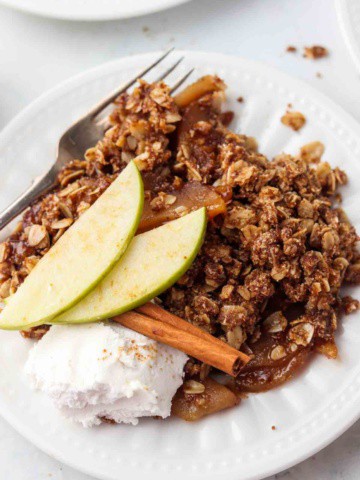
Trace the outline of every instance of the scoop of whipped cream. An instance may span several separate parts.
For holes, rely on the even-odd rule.
[[[170,415],[172,398],[182,382],[183,369],[188,357],[181,352],[152,340],[140,334],[114,323],[96,323],[96,324],[53,326],[49,331],[31,350],[25,367],[25,371],[33,388],[41,390],[51,397],[55,404],[66,417],[87,427],[101,424],[101,418],[136,425],[139,417],[158,416],[165,418]]]

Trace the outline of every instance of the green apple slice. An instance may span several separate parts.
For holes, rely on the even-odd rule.
[[[140,173],[134,163],[130,163],[126,168],[98,199],[64,234],[58,241],[42,258],[14,295],[9,298],[4,309],[0,315],[0,329],[23,329],[45,323],[74,305],[98,284],[122,256],[130,243],[137,229],[141,217],[143,205],[143,187]]]
[[[203,208],[148,232],[139,235],[134,238],[125,254],[115,267],[102,281],[99,285],[76,305],[51,322],[67,324],[93,322],[112,317],[140,306],[161,293],[177,281],[186,271],[190,267],[202,244],[206,228],[206,209]]]

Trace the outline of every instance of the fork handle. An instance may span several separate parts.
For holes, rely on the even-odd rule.
[[[48,172],[34,180],[30,187],[23,193],[11,204],[4,210],[0,214],[0,230],[1,230],[36,200],[55,186],[57,177],[54,167],[52,167]]]

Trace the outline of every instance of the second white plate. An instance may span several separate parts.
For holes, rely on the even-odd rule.
[[[15,332],[0,332],[0,412],[16,429],[40,448],[61,461],[98,478],[110,480],[125,478],[157,480],[214,479],[242,480],[257,479],[278,472],[306,458],[325,446],[348,428],[360,415],[360,322],[359,313],[344,319],[337,338],[341,358],[333,362],[319,355],[297,378],[278,389],[258,395],[251,395],[238,407],[193,424],[174,419],[165,421],[143,420],[137,427],[104,425],[90,430],[85,430],[62,419],[46,397],[29,389],[21,373],[31,344]],[[177,52],[187,58],[179,75],[195,65],[197,77],[211,72],[219,75],[228,83],[228,107],[236,112],[233,129],[257,137],[261,150],[270,157],[282,151],[296,153],[302,144],[320,139],[326,146],[325,158],[333,165],[338,165],[350,174],[350,184],[344,191],[344,207],[360,231],[360,126],[348,115],[331,101],[306,85],[264,65],[238,58],[211,53]],[[156,53],[126,58],[100,67],[68,81],[39,99],[14,120],[0,135],[0,209],[4,207],[53,161],[56,141],[67,126],[121,82],[133,75],[155,58]],[[280,119],[289,102],[307,117],[306,125],[298,134],[281,124]],[[240,105],[235,99],[244,96],[245,102]]]
[[[360,72],[360,0],[336,0],[336,5],[337,13],[343,35],[354,61]]]
[[[98,21],[134,17],[159,11],[190,1],[191,0],[86,0],[0,0],[0,2],[7,6],[30,13],[42,16],[69,20]]]

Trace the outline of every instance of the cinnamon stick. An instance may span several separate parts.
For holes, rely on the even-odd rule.
[[[166,344],[196,358],[201,361],[233,376],[237,375],[244,364],[248,357],[235,349],[217,339],[210,340],[205,332],[193,326],[192,332],[188,330],[183,330],[173,325],[133,311],[130,311],[119,316],[114,317],[113,320],[152,339]],[[205,333],[205,337],[201,334]],[[196,331],[196,334],[192,333]]]
[[[236,351],[242,362],[242,366],[246,365],[250,359],[246,354],[238,351],[222,341],[201,329],[162,308],[154,303],[149,302],[135,310],[138,312],[170,325],[199,337],[213,344],[215,348],[224,349],[229,349],[232,351]]]

